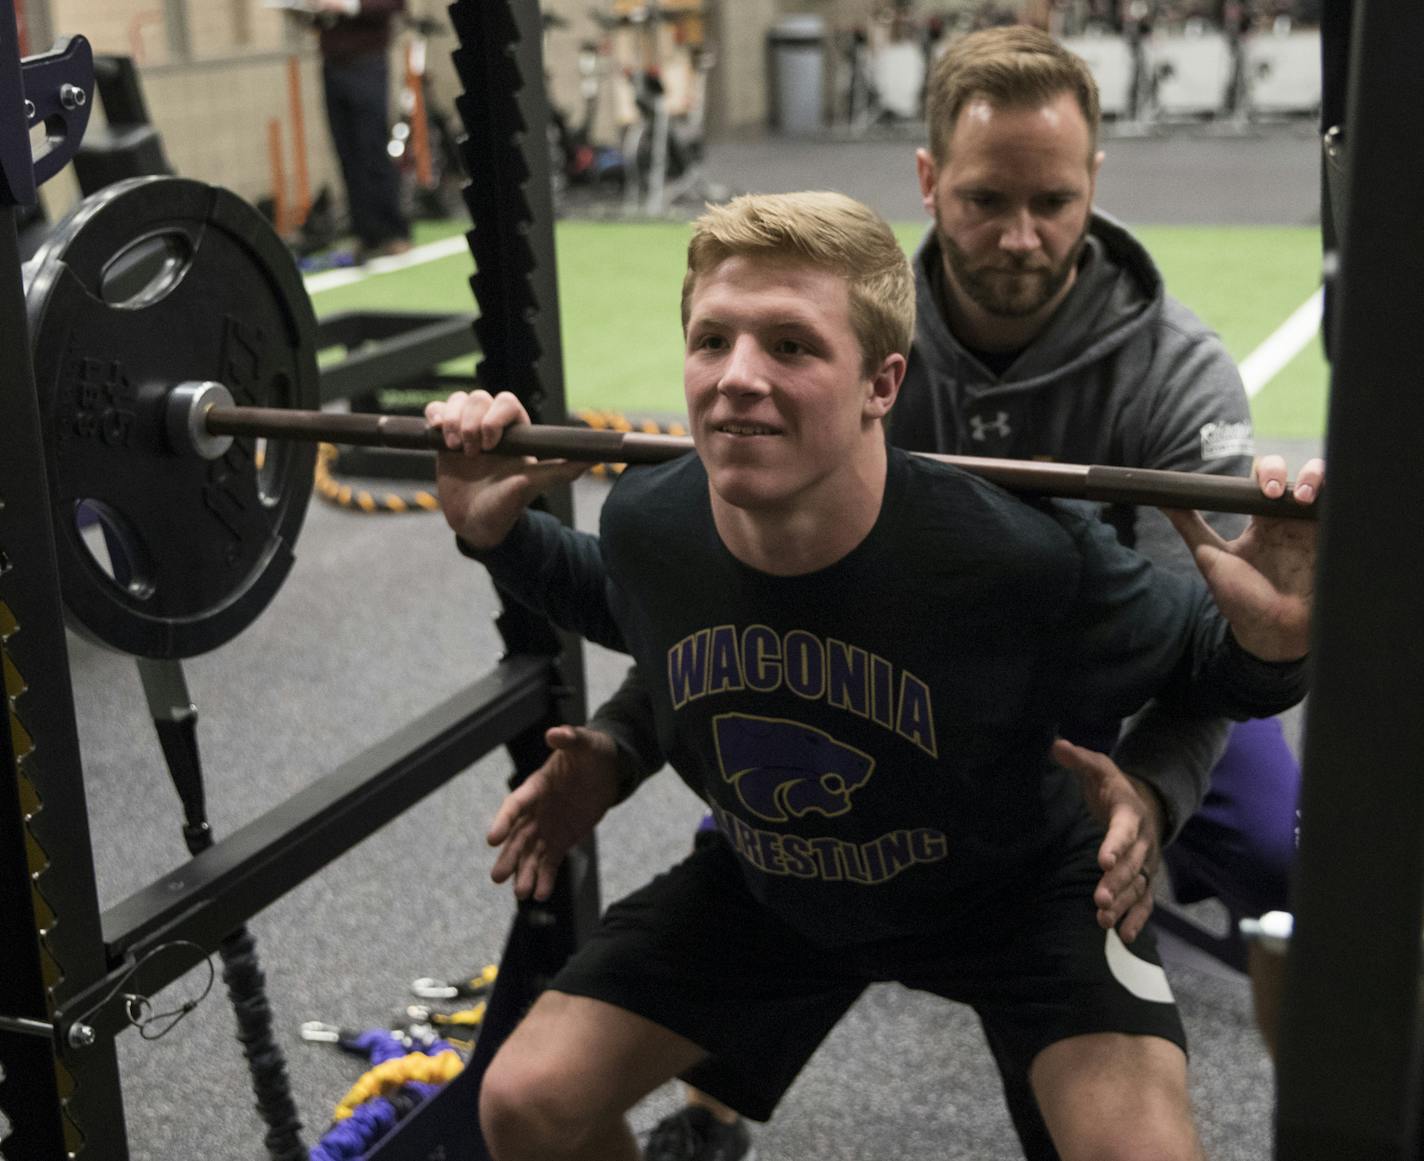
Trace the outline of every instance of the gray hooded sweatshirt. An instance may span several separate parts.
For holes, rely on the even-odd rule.
[[[918,304],[916,333],[905,382],[886,422],[889,442],[903,448],[944,453],[1177,470],[1240,476],[1249,474],[1254,448],[1248,401],[1236,366],[1216,335],[1188,309],[1165,293],[1162,277],[1146,250],[1118,221],[1095,211],[1072,290],[1041,333],[999,375],[956,339],[945,322],[943,261],[932,229],[914,258]],[[1226,736],[1226,722],[1196,718],[1156,701],[1131,721],[1113,754],[1122,767],[1154,787],[1168,812],[1163,839],[1172,837],[1200,803]],[[1157,510],[1104,505],[1101,513],[1123,540],[1168,569],[1193,569],[1186,547]],[[1237,534],[1244,520],[1217,514],[1210,522],[1227,537]]]

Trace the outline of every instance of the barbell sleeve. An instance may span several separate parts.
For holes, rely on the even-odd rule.
[[[1297,505],[1288,484],[1285,495],[1274,500],[1263,495],[1255,480],[1166,470],[1094,465],[1089,466],[929,453],[915,453],[953,466],[1016,492],[1092,501],[1314,520],[1318,518],[1318,504]],[[207,434],[324,441],[341,444],[427,450],[444,448],[443,434],[420,417],[264,408],[211,406],[203,415]],[[563,426],[529,424],[508,427],[494,453],[614,463],[649,464],[664,462],[693,450],[691,437]]]

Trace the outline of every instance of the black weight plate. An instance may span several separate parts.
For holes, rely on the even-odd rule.
[[[313,310],[289,251],[257,211],[226,190],[182,178],[146,177],[115,183],[84,200],[57,228],[38,255],[26,293],[64,604],[73,627],[117,651],[153,658],[186,658],[224,644],[254,620],[272,599],[293,562],[292,549],[311,494],[316,448],[292,441],[259,448],[255,439],[239,439],[216,461],[168,447],[163,405],[169,389],[185,381],[217,380],[244,406],[318,408],[320,403]]]

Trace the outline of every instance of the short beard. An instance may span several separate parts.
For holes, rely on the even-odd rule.
[[[1059,266],[1030,265],[1006,255],[999,255],[997,270],[1009,269],[1032,276],[1025,283],[1011,287],[1004,284],[1002,277],[973,266],[965,252],[953,241],[941,225],[936,211],[936,234],[942,255],[954,286],[962,290],[972,302],[992,316],[1003,318],[1025,318],[1034,315],[1057,296],[1073,273],[1087,240],[1087,224]]]

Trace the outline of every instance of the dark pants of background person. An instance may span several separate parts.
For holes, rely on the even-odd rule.
[[[409,226],[400,208],[398,174],[387,151],[389,66],[385,51],[338,60],[328,59],[323,62],[324,94],[330,129],[343,173],[353,231],[364,249],[370,250],[409,236]]]

